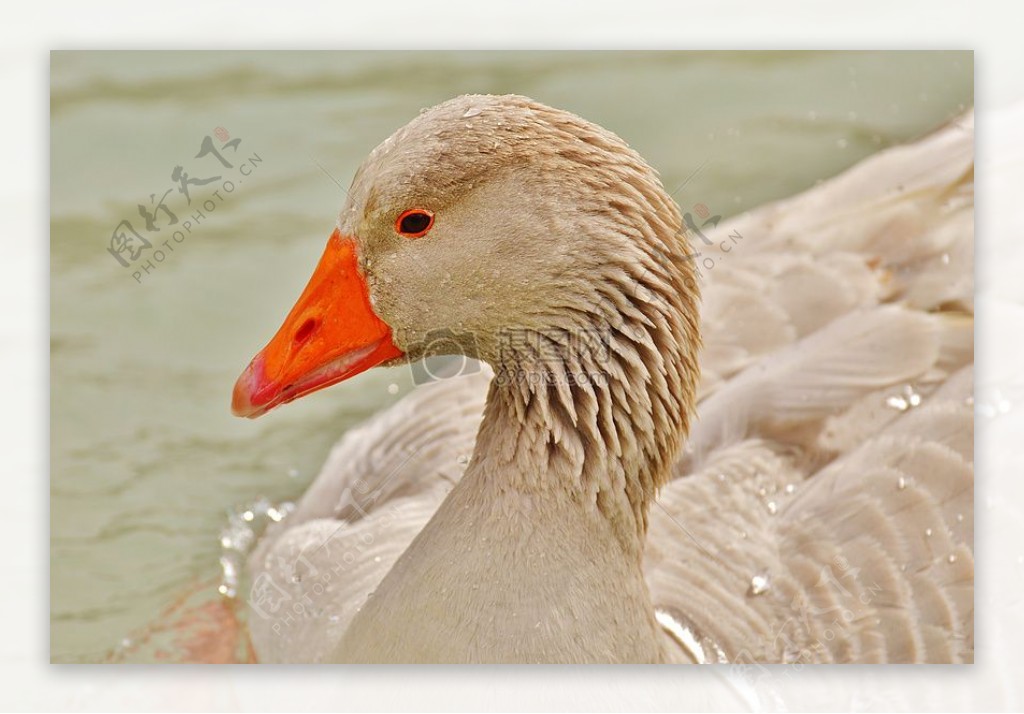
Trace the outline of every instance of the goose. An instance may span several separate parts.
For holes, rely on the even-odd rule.
[[[467,358],[451,376],[429,380],[393,406],[344,435],[290,515],[267,530],[249,558],[248,629],[261,662],[475,663],[594,663],[969,662],[973,660],[973,115],[961,117],[914,144],[892,147],[799,195],[710,226],[683,214],[652,168],[620,138],[592,122],[521,96],[466,95],[427,109],[373,150],[358,171],[312,278],[277,333],[241,374],[233,390],[232,413],[251,418],[379,365],[396,366],[438,353]]]

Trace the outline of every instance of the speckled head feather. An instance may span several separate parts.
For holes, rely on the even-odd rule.
[[[425,111],[378,146],[359,169],[339,221],[342,232],[356,237],[375,308],[394,331],[396,343],[413,359],[442,343],[490,363],[497,373],[477,449],[489,473],[516,479],[518,487],[545,488],[554,480],[581,493],[614,520],[628,541],[644,530],[646,507],[663,481],[686,432],[698,378],[698,291],[677,208],[651,167],[616,135],[575,115],[517,96],[462,96]],[[429,236],[414,241],[395,234],[396,217],[409,208],[425,208],[437,216]]]

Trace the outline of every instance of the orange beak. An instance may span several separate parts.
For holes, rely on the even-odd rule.
[[[255,418],[278,406],[349,378],[385,361],[403,355],[393,343],[391,329],[372,311],[367,284],[358,269],[355,244],[336,229],[329,238],[326,249],[307,286],[274,338],[251,362],[235,383],[232,400],[232,412],[237,416]]]

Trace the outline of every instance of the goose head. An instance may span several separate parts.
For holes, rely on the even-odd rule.
[[[698,290],[681,231],[679,210],[664,190],[655,172],[617,136],[576,116],[517,96],[462,96],[425,111],[378,146],[358,169],[324,254],[304,292],[270,343],[252,361],[235,384],[232,408],[235,415],[252,417],[381,364],[394,364],[448,351],[487,361],[522,394],[555,393],[573,423],[592,411],[578,399],[604,403],[627,400],[634,429],[660,430],[668,452],[685,427],[696,380]],[[563,383],[572,366],[611,382],[609,400],[602,401],[594,384]],[[620,440],[623,425],[595,424],[598,441]]]

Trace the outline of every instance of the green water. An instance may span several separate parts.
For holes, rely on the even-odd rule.
[[[968,53],[55,53],[51,60],[51,658],[55,661],[101,661],[149,623],[191,583],[203,583],[198,598],[216,599],[218,536],[228,510],[262,495],[274,500],[295,499],[315,474],[330,444],[348,427],[412,389],[406,370],[375,370],[252,422],[231,418],[228,401],[235,377],[278,326],[315,264],[343,200],[343,190],[364,154],[423,108],[463,92],[519,93],[568,109],[616,131],[658,168],[670,190],[690,179],[675,197],[687,209],[700,203],[725,216],[801,190],[884,147],[923,134],[973,104],[973,59]],[[125,269],[108,250],[113,229],[124,219],[153,245]],[[165,203],[179,222],[158,211],[150,233],[136,206],[169,191]],[[204,186],[190,185],[191,207],[170,176],[181,165],[193,179],[222,178]],[[221,153],[229,169],[211,154],[195,158],[206,135],[217,149],[234,138],[242,141]],[[211,194],[228,179],[235,190]],[[187,220],[193,231],[174,239]]]

